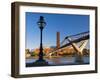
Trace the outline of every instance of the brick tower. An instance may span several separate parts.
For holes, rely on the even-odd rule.
[[[56,48],[59,48],[60,46],[60,32],[57,32],[57,37],[56,41],[57,39],[56,44]]]

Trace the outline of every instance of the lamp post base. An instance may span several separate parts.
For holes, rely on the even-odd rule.
[[[38,61],[34,62],[34,64],[40,66],[44,66],[49,65],[47,64],[49,63],[44,60],[36,60]]]

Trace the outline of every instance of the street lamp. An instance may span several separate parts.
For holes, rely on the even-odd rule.
[[[42,40],[42,35],[43,29],[46,25],[46,23],[43,16],[40,16],[40,18],[38,22],[37,23],[38,27],[39,25],[40,31],[40,48],[39,57],[38,61],[42,62],[46,60],[43,59],[43,53]]]
[[[40,31],[40,49],[39,56],[38,60],[37,60],[31,64],[32,63],[28,64],[27,65],[27,66],[31,66],[29,67],[34,66],[48,66],[49,65],[48,62],[43,59],[43,53],[42,40],[42,33],[43,29],[46,25],[46,23],[43,16],[40,16],[39,21],[37,23],[38,27],[39,25]]]

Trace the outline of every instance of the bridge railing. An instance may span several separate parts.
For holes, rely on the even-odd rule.
[[[89,38],[89,31],[86,32],[80,33],[74,35],[66,36],[62,42],[60,43],[62,47],[64,44],[68,44],[69,43],[68,38],[70,38],[72,42],[76,41],[74,42],[81,41],[81,38],[82,39]],[[78,40],[79,38],[80,40]]]

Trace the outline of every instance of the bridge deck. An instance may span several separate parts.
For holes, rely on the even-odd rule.
[[[89,35],[87,35],[71,41],[71,43],[68,43],[60,47],[60,48],[54,50],[54,51],[51,52],[56,52],[58,50],[62,49],[62,48],[66,47],[72,44],[71,43],[77,43],[83,40],[86,40],[89,39]],[[52,53],[50,52],[50,53]]]

